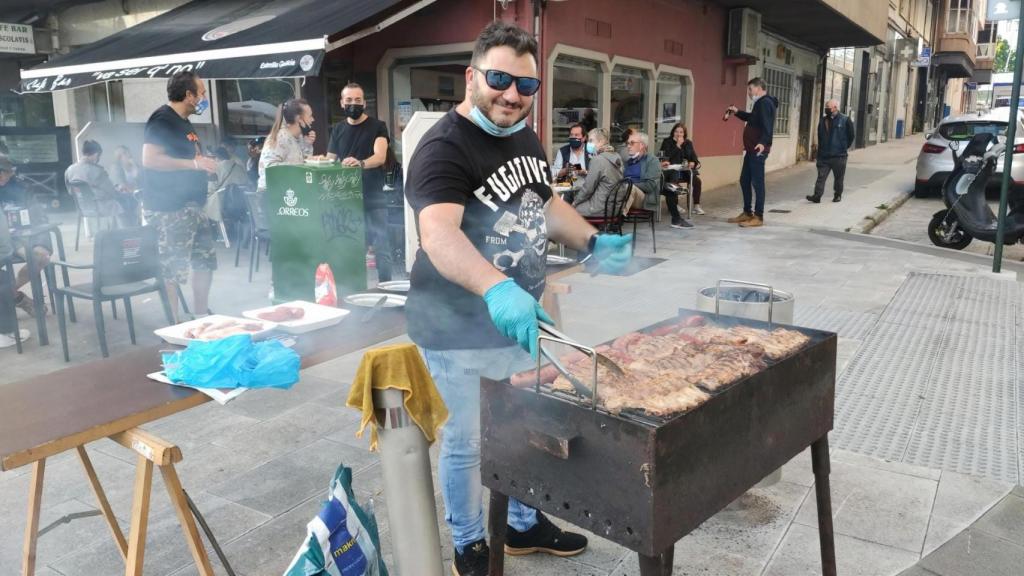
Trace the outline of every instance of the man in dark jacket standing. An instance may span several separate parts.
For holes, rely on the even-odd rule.
[[[748,96],[753,102],[751,112],[741,111],[735,105],[728,108],[729,113],[746,122],[743,132],[744,155],[740,181],[744,202],[743,212],[736,217],[730,218],[728,222],[738,224],[742,227],[758,227],[763,225],[765,194],[765,162],[771,148],[778,102],[776,98],[767,94],[767,84],[760,78],[754,78],[747,83]],[[756,202],[752,202],[752,197],[756,197]]]
[[[818,124],[818,156],[816,164],[818,173],[813,195],[806,196],[807,200],[816,203],[820,201],[829,172],[833,172],[834,182],[834,191],[833,202],[841,202],[848,151],[855,138],[854,127],[848,117],[839,112],[839,105],[837,100],[831,99],[826,104],[826,115]]]

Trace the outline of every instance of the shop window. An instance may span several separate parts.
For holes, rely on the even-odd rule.
[[[226,80],[218,81],[218,96],[222,106],[221,112],[225,120],[224,125],[227,137],[241,139],[267,136],[272,128],[280,104],[289,99],[296,97],[295,83],[289,79],[251,79],[249,80]]]
[[[636,130],[647,131],[648,122],[647,113],[648,83],[649,73],[642,69],[618,65],[612,70],[611,83],[611,136],[613,143],[619,143],[623,132],[628,128]]]
[[[688,100],[690,96],[690,89],[689,78],[675,74],[663,72],[659,74],[656,86],[656,125],[653,145],[658,145],[662,139],[670,137],[672,127],[679,122],[687,123],[686,112]]]
[[[789,136],[790,112],[794,80],[793,74],[782,70],[765,67],[765,80],[768,85],[767,93],[776,97],[778,101],[774,130],[774,134],[778,136]]]
[[[600,106],[601,66],[597,62],[566,55],[559,55],[553,65],[552,94],[551,98],[552,114],[552,145],[556,149],[567,141],[570,127],[574,124],[582,121],[592,109],[596,128],[600,122]]]
[[[946,21],[947,25],[945,30],[949,33],[967,34],[971,32],[974,16],[971,4],[971,0],[949,0],[949,8]]]
[[[394,141],[392,148],[400,161],[402,154],[402,133],[415,111],[436,111],[445,112],[457,106],[465,98],[465,72],[470,63],[471,53],[432,57],[398,60],[390,71],[391,118],[385,120],[388,124]]]
[[[0,126],[5,127],[34,128],[53,127],[55,123],[54,118],[52,97],[50,93],[35,94],[27,93],[20,95],[14,94],[0,95]]]

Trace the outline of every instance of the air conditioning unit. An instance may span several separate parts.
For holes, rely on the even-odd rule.
[[[758,36],[761,29],[761,13],[748,8],[737,8],[729,11],[727,43],[727,57],[734,57],[746,56],[755,58],[759,55]]]

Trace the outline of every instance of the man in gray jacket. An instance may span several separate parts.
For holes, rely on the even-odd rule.
[[[806,196],[807,201],[819,204],[829,172],[832,172],[834,179],[834,193],[833,202],[841,201],[844,185],[844,180],[848,151],[855,139],[854,126],[848,117],[839,112],[839,102],[833,98],[826,103],[826,115],[818,124],[818,155],[816,164],[818,173],[813,195]]]

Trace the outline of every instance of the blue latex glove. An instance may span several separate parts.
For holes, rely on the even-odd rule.
[[[593,254],[598,263],[597,271],[612,274],[620,273],[627,267],[632,257],[632,234],[623,235],[607,234],[598,234]]]
[[[493,323],[502,334],[515,341],[525,350],[529,351],[533,358],[537,358],[538,319],[553,325],[554,323],[534,297],[517,285],[513,279],[509,278],[492,286],[483,296]]]

